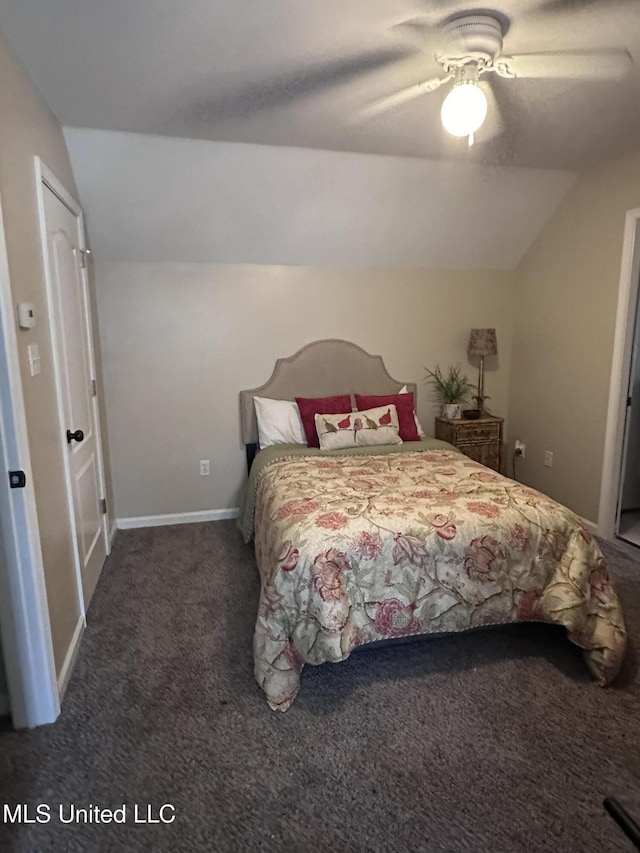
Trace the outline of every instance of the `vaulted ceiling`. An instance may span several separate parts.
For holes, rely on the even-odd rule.
[[[307,147],[448,160],[462,158],[506,165],[578,169],[640,147],[640,1],[631,0],[497,0],[490,9],[454,0],[227,0],[0,0],[0,26],[62,125],[138,132],[180,137]],[[505,31],[505,53],[624,48],[634,61],[622,79],[505,79],[492,75],[489,120],[472,148],[444,133],[438,117],[446,86],[367,121],[356,121],[359,111],[374,100],[443,72],[434,59],[434,34],[442,22],[466,10],[498,13]],[[500,111],[502,132],[487,139],[497,128],[495,110]],[[597,75],[598,58],[591,60]]]

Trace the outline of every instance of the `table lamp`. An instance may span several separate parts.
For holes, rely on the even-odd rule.
[[[480,359],[479,367],[478,394],[473,396],[477,403],[477,408],[484,413],[484,400],[489,398],[484,395],[484,360],[485,356],[497,355],[497,345],[496,330],[493,328],[479,328],[471,330],[467,353],[469,357],[478,356]]]

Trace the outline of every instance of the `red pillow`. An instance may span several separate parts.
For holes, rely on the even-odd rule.
[[[340,395],[336,396],[319,398],[304,398],[296,397],[296,402],[298,405],[307,441],[309,447],[319,447],[319,442],[314,419],[315,414],[338,414],[351,412],[351,400],[350,395]]]
[[[412,392],[402,394],[388,395],[367,395],[355,394],[356,406],[357,410],[363,410],[392,404],[396,406],[398,417],[400,438],[404,441],[420,441],[414,417],[414,396]]]

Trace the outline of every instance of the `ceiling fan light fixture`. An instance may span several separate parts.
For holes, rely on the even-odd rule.
[[[483,124],[487,115],[488,104],[486,96],[474,80],[463,80],[456,83],[446,97],[441,107],[441,118],[443,126],[448,133],[457,137],[472,136]]]

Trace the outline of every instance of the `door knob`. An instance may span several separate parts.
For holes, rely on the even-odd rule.
[[[69,443],[74,440],[80,442],[84,440],[84,435],[83,430],[79,429],[74,432],[67,430],[66,435],[68,444]]]

